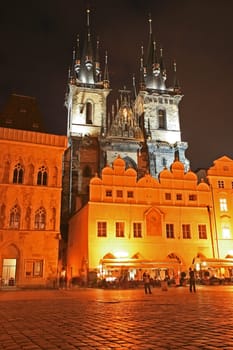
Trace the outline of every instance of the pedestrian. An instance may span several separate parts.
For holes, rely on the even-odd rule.
[[[66,270],[63,266],[61,273],[60,274],[60,288],[65,289],[67,280],[66,277]]]
[[[144,284],[145,294],[148,294],[146,293],[152,294],[151,290],[150,281],[150,276],[149,274],[145,274],[144,277]]]
[[[196,287],[195,274],[194,269],[193,271],[191,267],[189,270],[189,277],[190,289],[189,287],[190,292],[196,292]]]

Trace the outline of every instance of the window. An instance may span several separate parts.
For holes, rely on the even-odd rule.
[[[112,190],[106,190],[105,195],[106,193],[106,197],[112,197]]]
[[[166,237],[169,238],[174,238],[174,224],[166,224]]]
[[[223,180],[219,180],[218,183],[218,188],[224,188],[224,181]]]
[[[92,104],[89,102],[87,102],[86,105],[86,124],[92,124]]]
[[[106,237],[107,235],[107,222],[98,222],[97,225],[97,236],[100,237]]]
[[[118,198],[122,198],[123,196],[123,191],[121,190],[117,190],[116,193],[116,195]]]
[[[163,157],[161,161],[162,163],[162,165],[165,169],[167,166],[167,162],[166,158]]]
[[[226,212],[228,210],[227,206],[227,202],[226,198],[220,198],[219,202],[220,200],[220,211],[222,211]]]
[[[134,192],[132,191],[128,191],[127,193],[127,197],[130,198],[134,198]]]
[[[45,166],[41,166],[39,169],[37,176],[37,185],[41,185],[46,186],[47,184],[47,170]]]
[[[20,227],[20,209],[18,205],[16,205],[11,209],[10,214],[10,225],[9,225],[11,229],[19,229]]]
[[[196,201],[197,200],[197,196],[194,194],[190,194],[189,197],[189,201]]]
[[[34,278],[43,277],[43,260],[26,260],[25,263],[25,273],[26,277],[30,277]]]
[[[224,226],[223,228],[222,226],[222,238],[225,239],[231,239],[231,237],[230,228],[228,226]]]
[[[134,222],[133,225],[133,236],[136,238],[141,238],[142,236],[142,224],[138,222]]]
[[[191,237],[190,225],[188,224],[182,224],[182,228],[183,238],[186,239],[190,239]]]
[[[166,111],[163,109],[159,109],[158,112],[158,120],[159,128],[161,129],[165,129],[166,127]]]
[[[116,222],[116,237],[124,237],[124,222]]]
[[[85,168],[83,170],[83,177],[91,177],[92,176],[92,172],[90,167],[89,166],[85,166]]]
[[[198,225],[199,240],[200,239],[207,239],[207,231],[206,226],[205,224],[202,224]]]
[[[182,194],[176,194],[176,200],[182,200]]]
[[[16,184],[22,184],[23,182],[23,177],[24,171],[20,163],[19,163],[15,165],[13,173],[13,183]]]
[[[165,193],[165,200],[171,200],[171,193]]]
[[[36,211],[35,218],[35,226],[34,224],[35,229],[37,229],[41,230],[45,229],[46,219],[46,212],[44,208],[42,207],[41,207]]]

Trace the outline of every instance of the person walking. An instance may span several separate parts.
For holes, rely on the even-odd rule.
[[[190,289],[189,287],[190,292],[196,292],[196,287],[195,274],[194,269],[193,271],[191,267],[189,270],[189,277]]]
[[[151,290],[150,281],[150,276],[149,274],[145,274],[144,277],[144,284],[145,294],[148,294],[146,293],[152,294]]]

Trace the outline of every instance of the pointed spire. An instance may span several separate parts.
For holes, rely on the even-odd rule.
[[[75,58],[76,54],[75,53],[75,49],[73,49],[72,60],[72,64],[70,69],[69,67],[69,81],[71,84],[75,84],[76,77],[75,66]]]
[[[110,86],[109,76],[108,65],[108,56],[106,51],[105,57],[105,61],[104,76],[103,85],[104,83],[104,88],[108,89]]]
[[[134,100],[135,100],[137,96],[136,85],[135,80],[135,76],[133,73],[133,80],[132,78],[133,82],[133,96]]]
[[[149,76],[152,72],[153,65],[154,51],[154,45],[152,35],[152,20],[150,15],[149,18],[149,38],[147,52],[147,72]]]
[[[181,90],[177,76],[177,67],[176,62],[175,60],[173,64],[174,74],[174,92],[177,93],[181,93]]]
[[[98,82],[100,79],[100,74],[101,76],[100,72],[101,74],[100,70],[100,66],[99,51],[99,38],[97,38],[96,47],[95,61],[95,65],[96,79]]]
[[[144,89],[145,91],[145,84],[146,68],[144,66],[144,50],[143,46],[141,46],[141,50],[140,67],[140,76],[139,89],[143,91]]]
[[[76,47],[76,51],[75,66],[75,70],[77,74],[78,77],[79,75],[80,68],[81,62],[80,46],[80,39],[78,34],[77,36]]]

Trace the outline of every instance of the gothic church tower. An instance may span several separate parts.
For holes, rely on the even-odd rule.
[[[145,58],[142,46],[142,51],[140,69],[140,90],[136,100],[136,109],[138,113],[143,120],[145,141],[147,146],[149,167],[150,174],[154,177],[158,177],[159,173],[165,168],[169,168],[176,158],[184,164],[185,171],[189,170],[189,162],[185,156],[185,151],[188,147],[187,143],[181,140],[181,134],[179,116],[179,104],[182,98],[181,92],[176,75],[176,64],[174,64],[174,83],[172,88],[166,88],[166,78],[167,78],[162,49],[161,48],[159,54],[152,33],[152,20],[149,18],[149,39],[146,60]]]
[[[99,39],[94,43],[91,35],[90,16],[90,10],[87,10],[87,15],[86,36],[82,46],[78,35],[77,41],[77,45],[73,53],[72,65],[69,71],[68,82],[68,90],[66,95],[65,104],[68,113],[67,124],[67,134],[69,142],[69,148],[64,157],[63,194],[62,206],[63,220],[66,223],[66,218],[78,208],[87,202],[88,198],[89,184],[91,178],[97,173],[99,173],[100,156],[99,147],[99,135],[105,132],[106,128],[106,102],[110,89],[107,59],[107,54],[105,54],[103,72],[101,69],[99,54]]]

